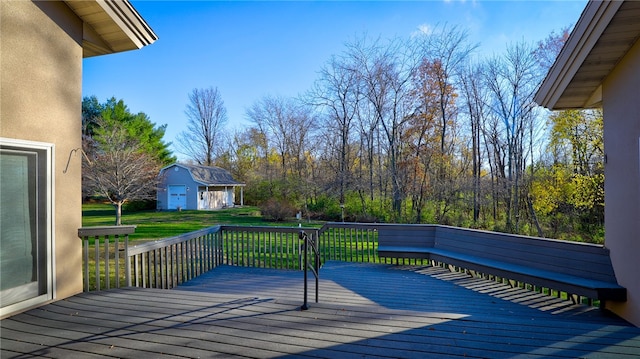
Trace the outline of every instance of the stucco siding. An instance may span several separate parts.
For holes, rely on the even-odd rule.
[[[611,258],[619,283],[628,288],[628,301],[624,303],[609,303],[607,307],[636,325],[640,326],[640,262],[637,257],[640,253],[640,65],[640,41],[638,41],[606,79],[603,85],[603,97],[606,164],[605,170],[605,244],[611,251]]]
[[[0,44],[0,137],[43,142],[54,144],[53,173],[54,188],[53,199],[54,211],[53,215],[55,263],[55,290],[57,300],[82,291],[82,269],[81,243],[77,236],[77,230],[81,225],[81,158],[77,152],[71,157],[67,169],[67,161],[72,150],[81,147],[81,130],[82,22],[63,2],[1,1],[0,6],[0,28],[2,40]]]

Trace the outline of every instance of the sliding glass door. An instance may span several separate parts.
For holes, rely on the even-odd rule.
[[[50,261],[51,245],[50,220],[51,216],[50,159],[51,149],[46,146],[39,146],[4,141],[0,143],[0,304],[2,308],[44,296],[50,297],[51,288]]]

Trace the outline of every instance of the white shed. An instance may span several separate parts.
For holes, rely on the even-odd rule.
[[[240,187],[240,201],[239,205],[243,205],[243,188],[245,184],[235,181],[228,171],[218,167],[182,164],[176,163],[163,168],[159,173],[160,183],[157,194],[157,210],[164,210],[211,210],[231,207],[235,206],[235,188]]]

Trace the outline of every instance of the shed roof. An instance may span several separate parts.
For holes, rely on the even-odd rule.
[[[640,37],[640,1],[630,1],[589,1],[571,34],[543,82],[535,97],[536,104],[555,110],[597,107],[601,105],[602,97],[602,84],[607,76],[637,41]]]
[[[183,164],[176,163],[168,166],[162,169],[161,173],[166,170],[175,166],[187,169],[190,173],[194,181],[206,186],[246,186],[243,183],[236,181],[228,171],[219,167]]]

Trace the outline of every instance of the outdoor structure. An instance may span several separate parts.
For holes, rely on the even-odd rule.
[[[236,181],[227,170],[217,167],[181,164],[177,163],[163,168],[159,173],[160,183],[157,194],[157,210],[213,210],[235,206],[235,188],[240,187],[240,200],[239,205],[243,206],[243,188],[245,184]]]
[[[0,65],[0,318],[29,308],[82,292],[82,247],[76,233],[82,224],[81,195],[81,86],[83,58],[137,49],[154,42],[158,38],[133,7],[125,0],[101,1],[0,1]]]
[[[628,290],[627,302],[607,303],[607,308],[640,327],[640,246],[640,40],[640,1],[589,1],[573,31],[536,95],[535,102],[552,110],[557,110],[602,107],[604,116],[605,180],[605,246],[610,249],[612,262],[618,282]]]

